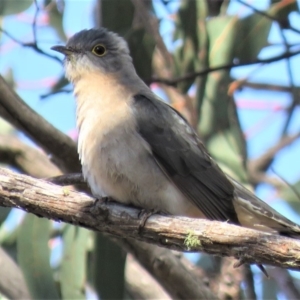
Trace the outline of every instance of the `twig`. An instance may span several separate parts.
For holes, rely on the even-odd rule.
[[[94,199],[86,195],[39,180],[4,169],[0,169],[0,206],[17,207],[37,215],[85,227],[97,231],[106,232],[122,239],[128,239],[133,238],[174,250],[195,252],[199,251],[221,256],[232,256],[246,263],[267,264],[296,270],[300,270],[300,240],[265,233],[222,222],[177,217],[154,215],[148,219],[143,230],[139,233],[139,210],[111,202],[107,204],[103,201]],[[187,238],[193,240],[187,242]]]
[[[39,12],[40,8],[39,10],[39,4],[38,6],[37,0],[34,0],[34,2],[36,9],[34,16],[34,19],[32,25],[33,36],[34,38],[34,42],[37,46],[37,20]]]
[[[54,95],[62,93],[70,93],[73,91],[70,89],[60,89],[56,91],[52,91],[46,94],[40,95],[40,99],[44,100],[45,99]]]
[[[285,179],[281,176],[280,175],[280,174],[275,171],[274,168],[271,168],[272,172],[282,180],[286,185],[286,186],[290,188],[298,199],[299,201],[300,199],[300,195],[297,189]]]
[[[289,24],[283,23],[283,20],[280,20],[270,15],[265,12],[260,10],[245,2],[241,0],[238,0],[236,1],[247,7],[251,9],[256,13],[261,15],[271,20],[276,22],[285,28],[289,29],[297,33],[300,33],[300,29],[299,31],[298,29],[293,27]]]
[[[239,86],[242,87],[248,87],[253,89],[264,90],[279,91],[284,92],[288,92],[288,93],[292,92],[292,88],[290,86],[278,85],[270,84],[260,83],[245,81],[241,80],[240,82],[239,80]],[[297,88],[298,90],[299,93],[299,88]]]
[[[231,68],[244,66],[256,64],[260,63],[264,64],[271,63],[300,54],[300,50],[296,51],[290,52],[283,52],[285,53],[270,58],[264,59],[258,59],[248,62],[237,64],[239,63],[232,63],[225,65],[215,67],[211,67],[200,71],[184,75],[173,79],[161,78],[154,77],[149,80],[145,80],[146,84],[157,82],[155,83],[160,83],[168,85],[175,86],[179,83],[183,81],[193,79],[199,76],[208,75],[206,74],[221,70],[231,69]]]
[[[286,136],[280,139],[277,144],[270,148],[262,155],[256,159],[251,160],[248,164],[248,168],[251,175],[251,177],[255,177],[255,173],[265,171],[268,169],[272,162],[276,154],[285,147],[289,145],[299,138],[300,136],[300,132],[297,133],[293,135],[287,136]]]
[[[9,33],[4,29],[0,27],[0,31],[7,36],[16,43],[20,45],[21,46],[31,48],[36,51],[36,52],[54,60],[62,64],[62,60],[61,60],[56,56],[49,54],[41,49],[37,44],[36,41],[32,42],[30,42],[26,43],[19,40],[15,38]]]

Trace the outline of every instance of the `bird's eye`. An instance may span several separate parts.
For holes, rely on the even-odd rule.
[[[101,44],[97,44],[92,50],[92,52],[96,55],[100,57],[105,55],[106,54],[106,50],[105,46]]]

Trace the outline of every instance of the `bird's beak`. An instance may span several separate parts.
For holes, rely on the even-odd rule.
[[[70,47],[61,46],[57,45],[59,46],[54,46],[50,48],[53,50],[59,52],[67,56],[75,52],[74,49],[68,48]]]

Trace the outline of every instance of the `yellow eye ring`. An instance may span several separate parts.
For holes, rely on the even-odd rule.
[[[107,51],[106,52],[106,48],[105,46],[101,44],[98,44],[94,46],[92,50],[92,54],[93,53],[98,56],[100,57],[105,55]]]

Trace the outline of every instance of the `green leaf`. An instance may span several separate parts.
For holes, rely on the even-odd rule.
[[[64,30],[63,25],[64,2],[64,1],[45,0],[45,6],[49,7],[48,8],[49,24],[53,27],[57,34],[59,38],[63,41],[67,41],[67,37]]]
[[[102,23],[101,25],[113,31],[118,33],[123,36],[132,28],[132,24],[134,15],[134,6],[130,0],[115,1],[107,0],[102,0],[101,3],[102,14],[101,19]]]
[[[27,9],[32,5],[33,1],[34,0],[0,0],[0,16],[10,15],[13,14],[17,14]]]
[[[236,25],[239,30],[237,30],[236,39],[235,55],[240,61],[240,63],[247,61],[256,60],[257,56],[263,47],[267,46],[267,41],[272,24],[271,20],[261,15],[253,14],[245,18],[238,20]]]
[[[155,46],[155,42],[152,36],[143,29],[142,28],[130,32],[126,37],[130,50],[137,73],[141,78],[146,79],[151,78],[152,74],[152,61],[153,53]]]
[[[241,181],[245,180],[246,176],[245,169],[246,150],[245,141],[242,133],[237,115],[235,104],[231,96],[227,92],[230,81],[229,70],[224,70],[208,74],[204,91],[197,91],[197,101],[199,109],[199,118],[198,129],[209,151],[216,160],[221,163],[221,167],[227,171],[231,170],[232,175],[238,173],[237,179]],[[221,16],[207,20],[207,30],[209,42],[209,66],[218,66],[228,64],[233,61],[236,44],[235,34],[236,36],[238,18],[235,16]]]
[[[39,218],[31,214],[27,214],[24,219],[22,225],[19,230],[17,239],[18,259],[19,264],[21,267],[30,292],[33,299],[60,299],[53,276],[53,272],[49,264],[50,258],[50,252],[48,244],[50,235],[51,223],[49,220],[43,218]]]
[[[60,276],[61,288],[63,299],[85,299],[86,267],[88,238],[89,238],[90,233],[87,229],[76,227],[71,225],[67,225],[63,234],[64,250],[63,259],[61,267]]]
[[[3,226],[3,222],[5,221],[11,210],[11,208],[4,207],[0,207],[0,223],[1,227],[0,228]],[[0,230],[1,232],[1,228]],[[0,239],[1,241],[1,237]]]
[[[241,161],[237,155],[241,150],[243,146],[238,143],[242,139],[237,138],[239,132],[236,132],[237,128],[233,128],[221,131],[214,134],[209,140],[207,144],[207,148],[208,148],[212,157],[216,157],[218,159],[218,163],[222,170],[229,174],[230,176],[238,178],[242,182],[246,182],[247,180],[244,167],[241,167]],[[219,150],[222,149],[222,151]]]
[[[262,49],[263,48],[268,45],[268,38],[273,21],[265,16],[259,14],[253,13],[253,14],[245,18],[238,20],[236,26],[237,30],[236,35],[236,39],[235,56],[239,59],[241,63],[247,61],[254,60]],[[284,0],[286,1],[275,2],[266,12],[267,14],[279,20],[283,21],[283,25],[288,23],[288,16],[291,11],[297,11],[298,8],[295,0]]]
[[[280,20],[282,27],[288,29],[289,27],[289,21],[288,17],[291,12],[299,12],[299,8],[298,3],[296,0],[286,0],[282,1],[276,0],[271,0],[272,5],[271,8],[270,14],[275,14],[273,15],[277,18],[276,19]]]
[[[124,273],[126,258],[124,251],[116,244],[107,237],[97,233],[96,237],[94,255],[94,263],[93,267],[94,271],[94,286],[98,294],[102,300],[111,299],[124,299],[124,288],[125,282],[124,277]]]
[[[279,194],[280,198],[281,198],[289,202],[293,202],[300,203],[300,198],[299,200],[300,192],[300,181],[297,181],[297,182],[291,185],[292,186],[287,186],[280,191]]]
[[[176,21],[176,28],[173,39],[181,41],[182,44],[174,51],[174,73],[177,77],[185,74],[192,73],[197,70],[203,69],[207,67],[207,53],[208,45],[206,25],[206,19],[208,15],[208,11],[206,1],[199,0],[195,1],[181,1],[181,5],[178,12],[178,17]],[[184,93],[186,93],[195,81],[195,79],[192,79],[181,82],[177,87]],[[206,79],[205,76],[197,79],[198,88],[203,92],[203,85]]]
[[[272,278],[266,278],[266,276],[262,274],[260,275],[263,277],[262,280],[260,280],[262,283],[262,299],[277,299],[278,285],[274,279]]]
[[[209,56],[209,63],[211,67],[232,62],[234,55],[235,43],[236,43],[235,39],[237,28],[237,24],[239,21],[236,16],[221,16],[214,18],[210,19],[207,23],[207,29],[210,43]]]

